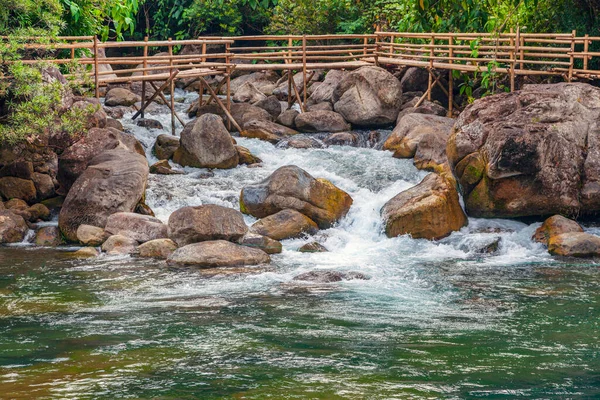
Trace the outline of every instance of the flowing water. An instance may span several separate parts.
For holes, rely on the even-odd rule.
[[[296,164],[316,177],[328,178],[355,199],[349,214],[335,227],[306,238],[283,241],[284,253],[273,256],[269,266],[219,270],[168,267],[161,261],[104,256],[91,260],[75,260],[64,250],[34,248],[25,244],[0,249],[0,398],[32,398],[281,399],[600,398],[599,328],[600,272],[595,261],[560,260],[550,257],[542,246],[529,240],[537,225],[512,221],[469,219],[469,226],[436,243],[404,237],[386,238],[379,215],[381,206],[397,193],[418,183],[426,174],[415,169],[411,160],[392,159],[391,153],[367,148],[338,147],[304,150],[282,149],[258,140],[237,139],[263,160],[263,167],[216,171],[185,168],[186,175],[150,175],[147,202],[164,222],[172,211],[187,205],[216,204],[237,208],[241,187],[263,179],[282,165]],[[292,280],[301,273],[315,270],[360,271],[371,279],[319,284]],[[158,133],[125,123],[148,148],[148,159],[155,161],[149,150]],[[317,240],[331,251],[311,254],[296,252],[302,244]],[[484,255],[478,250],[500,238],[497,252]],[[161,114],[154,116],[169,126],[169,115]]]

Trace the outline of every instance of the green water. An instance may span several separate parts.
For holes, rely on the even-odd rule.
[[[477,259],[445,260],[389,266],[381,280],[372,269],[373,280],[327,284],[300,284],[286,278],[299,266],[275,260],[269,269],[218,272],[168,268],[160,261],[143,261],[126,258],[102,258],[94,262],[69,259],[64,252],[0,247],[0,398],[20,398],[285,399],[325,399],[548,398],[600,398],[599,316],[600,272],[596,264],[554,261],[508,266],[489,266]]]

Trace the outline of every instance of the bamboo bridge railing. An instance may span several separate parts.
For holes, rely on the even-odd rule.
[[[458,71],[464,73],[488,72],[509,77],[511,91],[516,89],[518,76],[559,76],[568,81],[586,79],[600,79],[600,51],[593,52],[589,49],[600,48],[600,37],[578,36],[576,31],[569,33],[524,33],[518,31],[498,34],[480,33],[411,33],[379,32],[361,35],[302,35],[215,37],[202,37],[192,40],[101,42],[95,37],[59,37],[55,43],[42,43],[32,37],[19,46],[25,49],[53,53],[52,57],[45,56],[43,61],[56,64],[76,64],[89,67],[86,76],[93,79],[97,98],[100,87],[112,84],[142,82],[142,98],[146,100],[145,91],[147,82],[157,91],[156,82],[166,82],[171,94],[172,124],[174,129],[176,116],[173,103],[174,83],[176,79],[196,78],[201,80],[201,95],[210,88],[203,78],[213,75],[223,75],[227,102],[223,105],[217,98],[218,90],[213,92],[215,101],[229,111],[231,99],[230,78],[233,69],[249,71],[277,70],[287,74],[289,102],[296,100],[303,109],[307,99],[307,86],[312,78],[310,72],[320,69],[354,69],[367,65],[390,67],[422,67],[430,72],[428,87],[421,101],[430,97],[433,86],[440,86],[448,96],[450,113],[455,104],[453,100],[454,88],[453,73],[447,74],[447,89],[441,82],[440,70]],[[302,72],[303,84],[298,88],[292,78],[292,71]],[[104,49],[121,49],[120,56],[104,56]],[[182,55],[174,50],[193,45],[195,50]],[[37,60],[26,60],[20,62],[33,63]]]

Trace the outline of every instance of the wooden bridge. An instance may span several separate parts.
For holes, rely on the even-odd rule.
[[[145,107],[159,95],[171,107],[173,131],[177,116],[174,109],[174,86],[177,79],[200,79],[200,102],[206,90],[214,101],[222,107],[232,123],[236,124],[229,114],[231,99],[230,79],[233,70],[256,71],[273,70],[282,71],[288,80],[288,103],[298,102],[303,110],[307,99],[307,86],[312,78],[311,71],[329,69],[354,69],[371,64],[389,68],[416,66],[429,70],[428,89],[418,104],[430,97],[434,86],[439,86],[448,96],[450,113],[455,106],[453,73],[448,74],[446,87],[441,82],[441,70],[458,71],[464,73],[488,72],[509,77],[511,91],[517,88],[517,76],[558,76],[568,81],[577,80],[600,79],[600,52],[592,52],[589,48],[598,48],[600,37],[578,36],[576,31],[569,33],[522,33],[518,31],[499,34],[477,33],[411,33],[379,32],[361,35],[312,35],[203,37],[193,40],[101,42],[95,37],[58,37],[56,43],[43,44],[33,39],[25,41],[25,49],[52,52],[53,58],[44,58],[45,63],[91,65],[85,75],[95,83],[96,97],[100,97],[100,87],[112,84],[142,82],[142,109],[134,116],[143,115]],[[217,96],[221,88],[214,91],[206,81],[205,76],[223,75],[225,103]],[[303,72],[303,82],[298,88],[293,80],[292,71]],[[119,48],[120,56],[105,56],[105,50]],[[151,97],[146,97],[146,85],[150,85],[154,91]],[[169,102],[162,92],[168,88],[171,94]],[[187,51],[175,52],[187,45]],[[157,52],[164,51],[150,57],[150,51]],[[36,63],[36,59],[21,62]]]

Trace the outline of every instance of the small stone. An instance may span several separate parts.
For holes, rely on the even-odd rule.
[[[127,212],[119,212],[109,216],[104,229],[107,234],[112,235],[119,235],[127,237],[141,243],[147,242],[151,240],[158,239],[167,238],[167,226],[158,219],[148,215],[143,215]]]
[[[31,216],[30,221],[34,222],[35,221],[39,219],[46,221],[50,220],[51,213],[49,209],[44,205],[40,203],[38,203],[33,205],[27,209]]]
[[[93,247],[85,247],[71,253],[72,256],[76,258],[93,258],[99,256],[100,252],[95,248]]]
[[[178,248],[176,243],[169,239],[155,239],[142,244],[137,248],[138,254],[140,257],[144,257],[166,259]]]
[[[137,241],[131,238],[120,235],[111,235],[102,245],[102,251],[103,251],[110,255],[127,254],[131,254],[135,252],[138,245]]]
[[[235,147],[239,157],[239,164],[249,165],[261,163],[262,161],[261,159],[251,153],[249,149],[246,148],[238,145],[235,146]]]
[[[184,172],[176,170],[173,170],[168,160],[164,159],[157,162],[150,166],[150,170],[149,170],[151,174],[170,175],[180,174],[184,174]]]
[[[255,248],[262,250],[268,254],[276,254],[282,252],[282,244],[278,241],[265,236],[249,232],[241,239],[239,243],[243,246]]]
[[[47,226],[39,229],[36,233],[35,244],[38,246],[46,246],[55,247],[63,244],[63,241],[60,232],[59,228],[55,226]]]
[[[155,129],[160,130],[164,129],[163,126],[160,121],[152,119],[148,119],[145,118],[137,120],[136,124],[140,127],[144,127],[148,129]]]
[[[29,208],[29,205],[24,201],[20,199],[12,199],[4,203],[5,208],[9,210],[25,210]]]
[[[87,246],[99,246],[104,243],[108,236],[103,228],[83,224],[78,227],[76,235],[78,240],[83,244]]]
[[[327,248],[324,247],[324,246],[317,242],[310,242],[300,247],[298,251],[301,252],[311,253],[324,252],[328,252]]]

